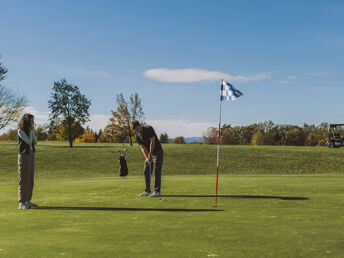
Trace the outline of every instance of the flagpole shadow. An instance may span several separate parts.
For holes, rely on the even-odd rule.
[[[193,209],[173,208],[134,208],[114,207],[76,207],[56,206],[39,206],[33,209],[50,210],[80,210],[80,211],[84,210],[89,211],[89,210],[100,211],[153,211],[172,212],[210,212],[223,211],[225,210],[213,209]]]
[[[309,200],[309,198],[305,197],[296,197],[278,196],[274,196],[256,195],[217,195],[218,198],[229,198],[248,199],[271,199],[290,200]],[[214,198],[217,196],[215,195],[162,195],[162,197],[177,197],[204,198]]]

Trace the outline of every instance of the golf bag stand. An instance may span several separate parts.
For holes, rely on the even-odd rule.
[[[126,160],[124,155],[120,155],[122,156],[119,156],[118,162],[119,166],[119,175],[122,176],[127,176],[128,174],[128,169]]]
[[[127,163],[125,157],[125,153],[127,150],[127,148],[122,149],[124,150],[118,150],[117,155],[118,157],[119,173],[120,176],[127,176],[128,174],[128,170]],[[128,137],[123,141],[123,148],[125,142]]]

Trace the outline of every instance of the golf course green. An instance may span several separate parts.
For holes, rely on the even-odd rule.
[[[66,142],[41,142],[37,145],[34,195],[32,201],[40,206],[36,209],[18,210],[17,193],[17,146],[15,141],[0,141],[0,257],[343,257],[344,249],[344,149],[331,149],[320,147],[253,146],[220,146],[219,192],[218,205],[214,207],[216,160],[216,146],[196,144],[167,144],[162,146],[165,152],[162,182],[162,198],[137,197],[144,190],[143,167],[143,157],[138,146],[123,146],[129,149],[126,156],[130,175],[123,178],[118,176],[117,151],[124,147],[120,144],[97,144],[77,143],[73,149],[68,148]]]

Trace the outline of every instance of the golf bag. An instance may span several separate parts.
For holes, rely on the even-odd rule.
[[[120,155],[122,156],[119,156],[118,162],[119,166],[119,175],[122,176],[127,176],[128,174],[128,169],[126,160],[124,155]]]

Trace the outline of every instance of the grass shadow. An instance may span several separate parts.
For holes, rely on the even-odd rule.
[[[309,198],[305,197],[291,197],[275,196],[271,196],[247,195],[217,195],[217,197],[221,198],[232,198],[251,199],[271,199],[290,200],[309,200]],[[215,195],[161,195],[164,197],[198,197],[202,198],[207,197],[216,197]]]
[[[0,139],[0,145],[6,145],[17,146],[18,143],[16,142],[11,143],[7,142],[2,142]]]
[[[55,210],[90,210],[111,211],[157,211],[178,212],[207,212],[212,211],[210,212],[219,211],[223,211],[225,210],[211,209],[189,209],[169,208],[131,208],[111,207],[74,207],[54,206],[40,206],[33,209]]]

